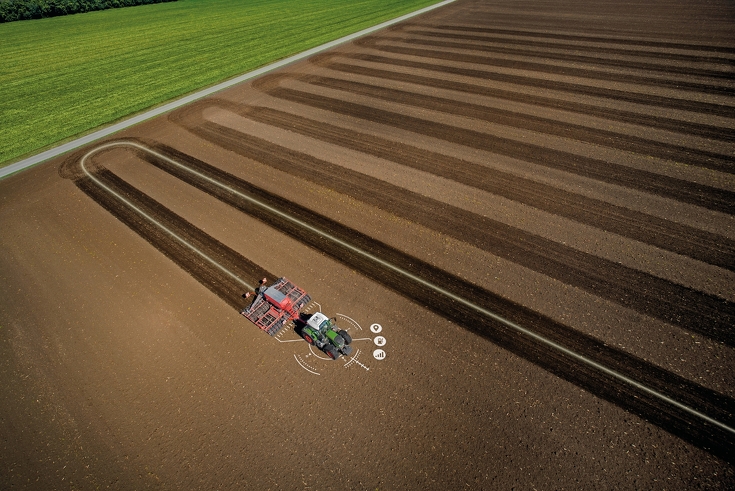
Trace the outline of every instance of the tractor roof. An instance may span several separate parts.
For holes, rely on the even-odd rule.
[[[310,317],[307,322],[312,328],[319,330],[324,322],[329,320],[327,316],[320,312],[316,312]]]

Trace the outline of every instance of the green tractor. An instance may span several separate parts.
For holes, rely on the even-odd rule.
[[[334,360],[338,358],[342,355],[349,356],[353,350],[350,345],[352,339],[348,332],[344,330],[338,329],[334,319],[330,319],[320,312],[310,315],[301,328],[301,336],[310,344],[314,345]]]

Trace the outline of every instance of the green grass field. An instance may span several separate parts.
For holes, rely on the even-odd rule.
[[[70,16],[0,24],[0,167],[48,147],[176,97],[219,82],[271,62],[431,4],[439,0],[181,0],[174,2],[79,14]]]

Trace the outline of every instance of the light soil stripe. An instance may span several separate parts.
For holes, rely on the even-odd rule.
[[[690,414],[735,436],[735,429],[634,380],[529,330],[413,274],[379,258],[328,233],[301,221],[281,211],[240,192],[214,179],[146,147],[132,142],[123,141],[102,145],[88,152],[82,159],[82,169],[98,185],[112,194],[155,224],[209,261],[219,269],[251,288],[236,276],[136,207],[127,200],[92,176],[84,166],[84,161],[92,154],[103,149],[118,146],[129,146],[142,150],[166,161],[245,200],[301,227],[325,238],[345,248],[463,305],[481,314],[576,360]]]
[[[226,81],[195,93],[165,104],[159,107],[135,116],[72,141],[50,149],[0,169],[0,179],[98,140],[122,130],[228,88],[322,52],[414,17],[451,3],[456,0],[445,0],[438,3],[382,23],[305,51]]]
[[[735,229],[732,216],[708,210],[652,194],[576,175],[484,150],[477,150],[468,156],[464,145],[439,139],[432,135],[423,135],[393,126],[387,127],[381,123],[376,123],[349,115],[339,114],[289,101],[271,97],[258,102],[263,105],[282,112],[298,116],[311,118],[320,123],[335,124],[354,132],[367,134],[373,137],[383,138],[400,143],[410,141],[412,146],[428,151],[436,151],[438,147],[441,153],[452,158],[465,159],[473,163],[559,189],[572,194],[578,194],[587,198],[606,202],[621,207],[648,214],[735,240]]]

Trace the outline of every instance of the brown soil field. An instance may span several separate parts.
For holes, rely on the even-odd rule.
[[[735,489],[735,40],[735,7],[723,0],[697,5],[681,0],[651,2],[462,0],[211,97],[0,181],[0,489]],[[288,277],[312,295],[307,311],[325,311],[353,336],[353,354],[333,361],[301,339],[291,325],[271,338],[238,313],[250,302],[242,296],[263,278]]]

